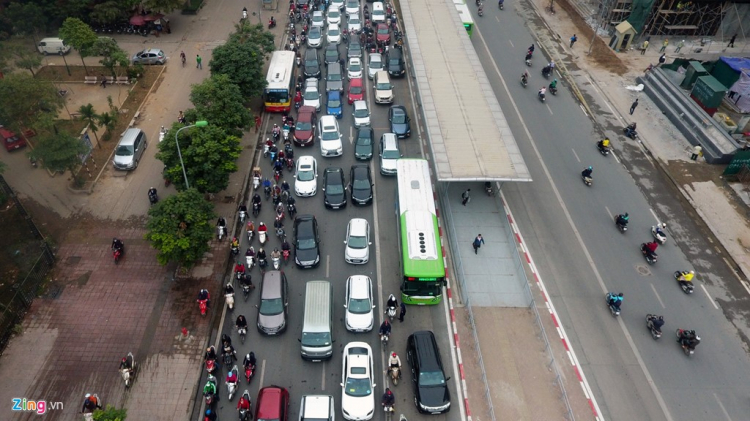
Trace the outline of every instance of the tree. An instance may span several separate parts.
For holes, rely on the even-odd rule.
[[[151,246],[158,251],[157,260],[160,264],[165,265],[170,262],[177,262],[181,264],[190,266],[202,258],[203,254],[210,250],[209,243],[213,236],[213,219],[217,217],[213,210],[213,205],[205,200],[201,194],[195,189],[191,188],[163,200],[149,210],[149,217],[145,239],[150,242]]]
[[[125,421],[127,416],[127,411],[124,409],[118,409],[110,405],[107,405],[105,410],[94,410],[93,417],[94,421]]]
[[[34,42],[36,44],[38,34],[45,32],[49,23],[49,13],[40,6],[31,2],[13,2],[8,5],[7,9],[4,10],[3,14],[12,25],[13,34],[22,35],[29,34],[33,36]]]
[[[85,121],[89,125],[89,129],[94,133],[98,145],[99,143],[98,135],[96,133],[99,127],[98,125],[100,121],[99,116],[95,111],[93,106],[90,102],[89,104],[81,106],[78,111],[79,115],[79,120]]]
[[[242,94],[237,86],[230,81],[228,75],[218,74],[204,80],[201,84],[192,85],[190,99],[195,106],[197,120],[206,120],[217,126],[230,130],[248,128],[252,122],[252,117],[248,109],[244,107]]]
[[[9,52],[14,56],[14,64],[18,67],[29,70],[33,76],[35,76],[34,69],[39,68],[42,64],[42,56],[38,52],[29,50],[28,48],[19,45],[9,48]]]
[[[226,74],[231,81],[239,87],[242,94],[246,99],[259,96],[263,91],[266,85],[265,74],[263,70],[264,65],[271,52],[275,50],[273,35],[264,29],[262,25],[252,25],[244,22],[242,25],[236,25],[237,32],[230,35],[229,39],[225,44],[215,48],[209,65],[212,75],[219,74]]]
[[[109,140],[111,137],[111,133],[114,129],[117,122],[117,111],[111,111],[109,112],[105,112],[97,115],[96,120],[99,127],[103,127],[108,131],[103,135],[103,140]]]
[[[87,75],[88,75],[88,69],[85,63],[84,58],[89,55],[90,48],[97,42],[98,37],[89,25],[77,18],[67,18],[59,30],[59,36],[68,44],[78,51],[81,57],[82,63]]]
[[[181,131],[179,137],[179,145],[190,186],[202,193],[216,193],[228,187],[229,175],[238,170],[237,159],[241,153],[240,139],[236,136],[230,135],[223,128],[213,125],[200,128],[194,127]],[[175,133],[184,126],[175,122],[159,145],[159,151],[155,156],[165,164],[164,177],[172,182],[179,191],[185,190],[184,178],[175,142]]]
[[[54,172],[58,172],[70,171],[75,178],[75,171],[81,164],[81,157],[88,152],[88,146],[79,138],[64,132],[60,132],[55,129],[53,132],[46,131],[42,131],[37,134],[35,148],[28,154],[33,158],[41,162],[43,167]]]
[[[0,98],[7,99],[0,102],[0,121],[11,127],[15,132],[20,132],[27,128],[34,128],[44,115],[48,115],[54,118],[63,105],[63,99],[51,81],[38,79],[24,73],[10,73],[0,80]]]
[[[143,0],[142,4],[145,9],[154,12],[158,12],[164,14],[166,14],[178,9],[179,9],[185,5],[185,0]]]
[[[103,66],[110,70],[112,76],[116,77],[115,67],[119,66],[124,67],[128,66],[129,62],[128,54],[118,46],[117,42],[112,37],[99,37],[91,47],[92,53],[95,52],[104,57],[99,61]]]
[[[122,1],[110,0],[93,6],[89,18],[94,22],[101,24],[115,24],[127,19],[127,10],[131,9],[122,3]]]

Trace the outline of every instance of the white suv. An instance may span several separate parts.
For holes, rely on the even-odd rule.
[[[343,153],[343,149],[340,131],[336,118],[331,115],[324,115],[319,120],[318,129],[321,153],[322,157],[337,156],[341,156]]]
[[[297,161],[295,175],[295,192],[297,196],[304,197],[314,196],[317,191],[317,164],[315,159],[311,156],[300,156]]]
[[[366,101],[362,100],[358,100],[353,102],[353,109],[354,127],[370,126],[370,113],[367,107]]]
[[[335,413],[333,396],[327,395],[304,395],[301,400],[299,415],[299,421],[335,421]]]
[[[354,218],[350,220],[347,229],[347,233],[345,241],[345,262],[352,264],[366,264],[369,260],[369,246],[371,245],[370,238],[369,224],[367,220],[362,218]]]
[[[375,103],[380,104],[392,104],[394,99],[392,87],[388,73],[384,70],[380,70],[375,73],[373,81],[373,87],[375,91]]]

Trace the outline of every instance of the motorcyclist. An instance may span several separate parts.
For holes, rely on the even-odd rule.
[[[553,80],[549,85],[550,92],[551,91],[556,91],[557,87],[557,79],[553,79]]]
[[[481,16],[483,13],[483,4],[481,3],[479,3],[478,10],[478,14]]]
[[[283,166],[284,162],[279,159],[278,159],[274,161],[273,166],[274,171],[279,171],[280,173],[283,169]]]
[[[589,166],[589,167],[583,170],[582,173],[581,173],[584,178],[591,178],[591,177],[593,170],[592,166]]]
[[[226,227],[226,221],[224,217],[219,217],[216,224],[217,227]]]
[[[387,310],[389,308],[394,308],[398,307],[398,304],[396,299],[394,295],[392,294],[390,294],[387,300],[386,306]]]
[[[244,204],[239,206],[238,211],[240,213],[244,212],[245,216],[247,216],[247,208]]]
[[[117,238],[113,238],[113,240],[111,248],[113,251],[116,250],[122,250],[124,246],[123,242]]]
[[[234,249],[239,248],[239,242],[237,238],[235,237],[234,237],[231,244],[231,248]]]
[[[207,409],[205,413],[205,419],[209,421],[215,421],[217,420],[217,416],[216,412],[210,409]]]
[[[243,366],[246,370],[247,369],[249,365],[251,367],[255,367],[256,363],[256,358],[254,352],[247,353],[243,361]]]
[[[101,403],[100,403],[98,398],[94,395],[90,394],[86,394],[83,404],[81,412],[84,413],[87,411],[91,413],[97,409],[101,409],[102,407]]]
[[[244,315],[239,315],[236,320],[235,326],[238,330],[241,329],[247,329],[248,325],[247,321]]]
[[[259,223],[258,231],[259,233],[262,232],[267,232],[267,228],[265,224],[262,222]]]
[[[284,180],[281,185],[281,187],[282,191],[286,191],[289,192],[290,188],[290,187],[289,183],[285,180]]]
[[[532,43],[530,47],[528,49],[529,52],[533,53],[535,49],[535,45]]]
[[[247,12],[247,8],[245,7],[243,7],[242,12],[243,19],[247,19],[248,14]]]
[[[681,345],[689,350],[694,350],[696,346],[701,342],[694,330],[683,330],[678,341]]]
[[[636,132],[637,124],[634,122],[632,123],[626,127],[625,132],[626,135],[629,136],[634,135]]]
[[[245,256],[246,254],[246,257],[255,257],[255,253],[254,248],[255,247],[251,246],[246,250]]]
[[[291,248],[289,243],[285,237],[283,241],[281,247],[283,251],[290,251]]]
[[[228,371],[225,383],[235,383],[235,385],[238,381],[238,373],[233,369]]]
[[[206,360],[216,360],[217,358],[216,352],[214,346],[211,346],[206,349],[204,356],[205,361]]]
[[[204,396],[211,395],[217,395],[216,385],[216,381],[214,377],[210,375],[209,376],[207,382],[204,387],[203,392]]]
[[[296,202],[296,201],[291,194],[287,200],[287,205],[291,205],[294,206]]]
[[[279,217],[278,218],[278,214],[277,213],[277,217],[274,222],[274,228],[278,231],[279,228],[283,228],[283,223]]]
[[[395,397],[390,388],[386,388],[386,390],[382,397],[381,401],[381,405],[385,407],[386,406],[390,406],[392,407],[395,403]]]
[[[658,243],[655,241],[651,241],[653,242],[645,243],[643,249],[647,254],[648,257],[651,258],[655,257],[656,253],[655,252],[658,247]]]
[[[151,187],[148,191],[148,195],[150,199],[155,198],[157,195],[157,190],[153,187]]]
[[[272,131],[272,135],[273,133],[274,140],[278,140],[278,139],[280,135],[280,131],[281,131],[278,125],[276,124],[274,124]]]
[[[388,365],[390,369],[396,368],[401,369],[401,361],[396,352],[392,352],[389,358]]]
[[[267,260],[266,259],[266,253],[264,249],[262,248],[260,248],[257,254],[258,260],[259,262]]]
[[[538,94],[540,98],[544,98],[546,93],[546,87],[542,87],[538,92]]]
[[[226,296],[227,295],[234,294],[235,292],[233,286],[232,287],[231,283],[228,283],[225,288],[224,291]],[[244,269],[244,266],[243,267]]]
[[[210,304],[210,295],[207,289],[201,289],[199,292],[198,301],[201,301],[206,300],[208,305],[209,302]]]
[[[653,316],[649,318],[648,323],[649,327],[653,329],[656,333],[661,333],[661,328],[665,323],[663,316]]]
[[[251,403],[250,398],[248,393],[243,393],[237,405],[237,409],[238,411],[243,410],[245,410],[249,411],[250,409]]]
[[[608,149],[610,146],[610,141],[609,139],[605,137],[604,139],[600,140],[597,144],[597,146],[601,149]]]
[[[236,351],[231,343],[232,342],[223,341],[222,353],[222,357],[224,357],[227,355],[231,355],[234,360],[236,361],[237,359],[236,355]]]
[[[657,224],[655,230],[656,234],[662,236],[666,236],[666,233],[662,230],[666,229],[666,224],[664,223],[660,223],[662,224]]]
[[[240,278],[240,285],[243,287],[248,287],[253,288],[253,285],[251,276],[247,273],[243,273],[241,277]]]
[[[681,272],[680,276],[678,277],[678,281],[682,286],[688,285],[693,282],[694,274],[695,272],[692,270],[688,272]]]
[[[379,336],[382,338],[383,335],[389,336],[391,332],[391,325],[388,320],[389,319],[385,319],[381,325],[379,329]]]
[[[623,226],[627,226],[629,221],[629,215],[627,212],[623,214],[619,214],[617,218],[617,224]]]
[[[618,310],[619,310],[623,300],[623,293],[620,293],[616,295],[615,294],[611,294],[608,301],[609,305],[614,307]]]
[[[299,108],[301,106],[302,100],[302,96],[301,91],[297,90],[297,91],[294,98],[295,108]]]
[[[271,254],[271,258],[274,259],[279,259],[281,258],[281,254],[278,248],[274,248],[274,249]]]
[[[126,370],[132,373],[133,368],[131,363],[127,356],[122,358],[119,370]]]

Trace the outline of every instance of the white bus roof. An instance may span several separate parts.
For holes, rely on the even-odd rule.
[[[267,76],[267,89],[288,89],[292,81],[295,58],[294,52],[290,51],[274,51],[272,55]]]

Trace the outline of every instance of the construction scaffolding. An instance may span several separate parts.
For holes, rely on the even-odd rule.
[[[654,6],[651,14],[647,20],[647,34],[658,36],[713,36],[718,32],[726,9],[731,3],[713,2],[695,2],[680,0],[662,0]]]

